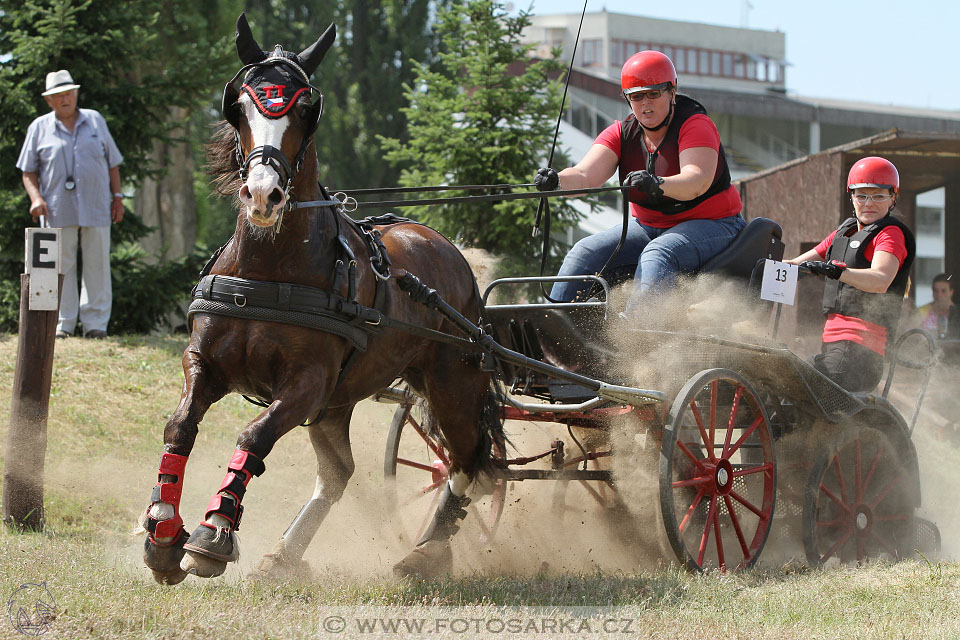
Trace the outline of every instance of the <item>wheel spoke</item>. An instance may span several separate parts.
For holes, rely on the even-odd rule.
[[[852,526],[847,529],[839,540],[823,555],[820,561],[824,563],[837,552],[842,545],[847,541],[853,532]]]
[[[700,543],[697,563],[699,567],[703,567],[704,558],[709,538],[709,533],[714,515],[714,511],[716,507],[716,496],[711,495],[710,503],[706,520]]]
[[[713,481],[712,476],[699,476],[694,478],[680,481],[674,481],[671,486],[676,489],[679,488],[707,484]]]
[[[844,503],[848,502],[846,494],[846,486],[839,458],[839,450],[834,457],[834,465],[840,490],[841,498]]]
[[[735,444],[731,447],[727,453],[727,458],[732,457],[733,453],[735,453],[747,438],[756,430],[758,426],[764,422],[763,415],[759,414],[750,426],[741,436]]]
[[[869,488],[874,472],[881,457],[882,457],[883,449],[879,448],[876,453],[874,457],[864,482],[864,491]]]
[[[772,463],[764,463],[764,464],[753,467],[738,470],[733,472],[733,478],[740,477],[761,472],[768,472],[772,473],[774,468]]]
[[[719,510],[719,506],[713,510],[713,521],[718,558],[718,566],[721,571],[725,571],[726,567],[723,549],[723,543],[720,529]],[[714,497],[711,502],[716,505],[716,498]]]
[[[430,505],[427,510],[426,516],[422,522],[412,542],[415,544],[421,539],[429,523],[433,518],[441,493],[440,491],[434,491]]]
[[[488,540],[492,539],[492,535],[490,529],[486,525],[483,518],[479,512],[475,504],[468,505],[468,510],[472,513],[475,520],[478,524],[481,530],[481,536]]]
[[[749,558],[750,554],[737,517],[734,511],[732,502],[727,494],[723,498],[726,506],[743,553],[745,560]]]
[[[690,401],[691,411],[694,417],[704,445],[710,460],[715,460],[714,454],[701,415],[694,399]],[[678,437],[678,443],[680,442]]]
[[[729,494],[731,496],[763,520],[766,520],[767,518],[760,509],[755,506],[736,492],[731,490]]]
[[[407,420],[425,442],[429,448],[433,451],[435,455],[443,461],[445,465],[449,466],[450,463],[448,458],[442,448],[431,438],[427,435],[420,425],[412,416],[408,416]]]
[[[869,505],[872,510],[884,499],[900,478],[902,475],[898,472],[884,487],[878,495]]]
[[[909,521],[910,513],[901,513],[903,514],[881,515],[874,515],[874,521],[879,522],[886,522],[905,521]]]
[[[743,390],[742,386],[738,384],[734,397],[726,431],[721,457],[726,458],[732,434],[734,428],[738,409]]]
[[[855,457],[856,503],[859,504],[863,501],[863,488],[861,472],[861,440],[857,437],[855,451]]]
[[[404,500],[399,503],[399,507],[405,507],[415,502],[432,491],[434,491],[440,487],[445,481],[441,480],[431,484],[416,491],[411,494]]]
[[[596,502],[602,506],[606,506],[606,501],[604,497],[592,486],[586,481],[581,480],[580,483],[589,494],[594,498]]]
[[[706,472],[707,470],[706,466],[695,456],[693,454],[686,444],[679,440],[677,440],[676,443],[685,454],[701,471]]]
[[[711,382],[710,393],[710,416],[709,439],[708,447],[711,453],[711,460],[715,459],[714,453],[715,435],[716,423],[717,401],[719,383],[718,379]]]
[[[846,519],[838,518],[838,519],[827,521],[822,521],[818,520],[815,522],[815,526],[820,527],[832,527],[844,525],[850,522]]]
[[[867,532],[870,537],[877,543],[883,547],[891,556],[895,557],[899,557],[899,554],[893,549],[887,545],[886,541],[885,541],[873,531],[871,530]],[[858,557],[858,560],[862,559]]]
[[[396,463],[400,465],[418,469],[432,473],[436,470],[432,466],[406,459],[402,458],[397,458]]]
[[[701,488],[698,492],[694,500],[688,509],[684,517],[678,527],[678,532],[683,534],[683,530],[698,507],[705,493]]]
[[[845,501],[838,497],[829,489],[821,483],[820,490],[832,500],[839,506],[845,510],[848,514],[853,515],[853,512],[850,506],[847,505]]]

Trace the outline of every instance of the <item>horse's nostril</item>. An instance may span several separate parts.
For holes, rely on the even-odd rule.
[[[278,188],[274,188],[271,192],[268,198],[270,204],[276,206],[282,201],[283,197],[282,191]]]

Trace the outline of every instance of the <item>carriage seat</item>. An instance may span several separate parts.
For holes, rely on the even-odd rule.
[[[701,269],[701,273],[719,273],[741,278],[749,279],[757,261],[764,258],[782,260],[784,252],[784,245],[782,241],[782,229],[778,223],[768,218],[758,217],[749,221],[727,248],[707,262]]]

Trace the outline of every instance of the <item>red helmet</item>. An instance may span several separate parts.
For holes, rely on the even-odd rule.
[[[634,54],[624,63],[621,72],[621,83],[624,96],[638,91],[667,88],[663,85],[677,86],[677,75],[674,65],[668,56],[658,51],[650,50],[645,50]]]
[[[891,188],[894,193],[898,193],[899,187],[899,175],[895,166],[889,161],[881,157],[872,156],[861,159],[854,164],[848,175],[847,186],[848,191],[862,187]]]

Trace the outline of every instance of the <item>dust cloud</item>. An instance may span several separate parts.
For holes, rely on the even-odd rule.
[[[507,422],[505,428],[513,444],[508,457],[533,455],[548,450],[555,439],[563,440],[568,454],[577,455],[579,444],[600,451],[614,449],[617,455],[590,462],[591,468],[612,468],[617,490],[603,482],[566,482],[531,480],[509,483],[492,544],[476,524],[477,515],[491,518],[490,496],[476,496],[471,514],[453,542],[455,574],[527,575],[572,572],[651,570],[676,562],[663,531],[658,498],[659,434],[634,417],[612,420],[609,430],[572,429],[551,422]],[[358,578],[391,575],[391,567],[411,549],[410,541],[386,514],[389,502],[383,471],[385,442],[395,405],[365,401],[355,411],[351,431],[356,470],[341,501],[333,507],[304,557],[315,575]],[[936,523],[943,537],[943,556],[955,558],[960,550],[960,511],[954,507],[960,484],[960,435],[957,431],[959,368],[942,364],[934,371],[913,438],[918,454],[924,504],[918,514]],[[266,461],[267,473],[252,481],[244,501],[246,509],[240,531],[241,559],[224,577],[230,582],[248,577],[263,554],[269,552],[314,490],[316,463],[306,430],[295,430],[280,440]],[[662,296],[637,320],[644,328],[705,334],[756,344],[771,344],[772,313],[752,306],[744,292],[731,283],[706,277],[682,282],[673,294]],[[808,459],[817,440],[837,426],[815,424],[778,442],[778,515],[760,562],[766,565],[805,560],[799,537],[797,508],[806,478],[795,461]],[[644,342],[612,321],[609,341],[619,358],[605,371],[610,381],[664,391],[669,403],[691,373],[667,336]],[[48,482],[115,502],[122,511],[138,515],[145,506],[155,479],[155,460],[101,459],[102,474],[81,463],[48,469]],[[232,436],[199,439],[187,465],[181,512],[189,532],[200,522],[206,503],[220,484],[233,449]],[[918,373],[903,369],[898,371],[891,397],[909,423],[921,380]],[[143,537],[130,537],[130,542],[117,552],[117,563],[143,570],[144,580],[152,580],[141,559]],[[480,251],[468,257],[484,288],[497,262]],[[615,290],[613,304],[622,303],[625,291]],[[105,482],[106,477],[132,478],[130,482]],[[526,468],[549,468],[548,458]]]

